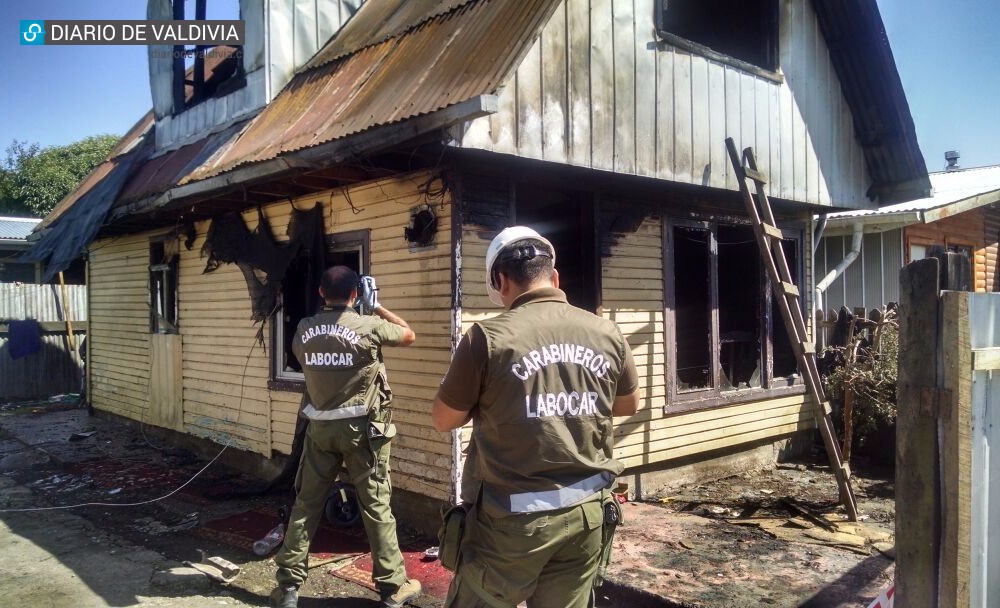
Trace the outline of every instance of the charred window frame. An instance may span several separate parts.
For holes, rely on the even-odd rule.
[[[246,81],[242,46],[234,47],[220,47],[204,45],[188,46],[182,45],[173,45],[173,84],[174,114],[178,114],[210,98],[224,96],[245,86]],[[193,19],[198,20],[206,20],[208,0],[172,0],[172,19],[177,20]],[[210,74],[206,69],[206,57],[214,53],[227,54],[224,59],[216,59]],[[241,8],[238,0],[231,0],[236,2],[237,12],[235,19],[242,19]],[[230,0],[225,1],[217,0],[218,6],[226,6],[230,4]],[[212,17],[230,19],[235,18],[231,15],[223,17]],[[184,6],[193,6],[193,13]]]
[[[178,320],[178,249],[176,239],[162,239],[149,242],[149,268],[150,333],[170,334],[179,333]]]
[[[299,257],[293,261],[284,277],[278,309],[272,321],[272,379],[269,388],[279,390],[303,390],[304,376],[292,350],[292,343],[298,325],[301,319],[317,313],[323,304],[318,295],[318,277],[309,276],[307,258]],[[366,229],[332,234],[325,236],[324,269],[336,265],[346,265],[362,275],[370,273],[370,231]]]
[[[664,43],[773,79],[780,79],[777,73],[779,65],[779,0],[658,0],[655,17],[658,34]]]
[[[667,359],[668,413],[759,399],[772,395],[801,392],[802,385],[786,328],[762,267],[752,226],[714,221],[667,219],[664,226],[664,261],[668,338]],[[802,228],[785,230],[786,238],[783,244],[790,269],[797,283],[803,275]]]

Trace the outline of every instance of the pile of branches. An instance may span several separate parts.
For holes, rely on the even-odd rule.
[[[841,308],[831,345],[824,351],[823,360],[825,372],[823,376],[824,388],[829,398],[842,402],[843,432],[843,458],[847,463],[850,459],[854,434],[862,440],[878,430],[888,428],[895,423],[897,407],[896,396],[899,344],[897,307],[893,302],[881,309],[871,311],[868,319],[860,319],[845,308]]]

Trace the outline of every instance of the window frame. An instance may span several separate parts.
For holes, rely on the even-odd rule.
[[[166,243],[172,237],[162,236],[150,239],[149,244],[148,285],[149,301],[149,334],[179,334],[179,253],[175,253],[169,261],[154,264],[154,248],[159,247],[162,252],[162,257],[166,256]],[[164,308],[172,308],[171,315],[162,315],[158,313],[161,303]],[[172,307],[169,301],[172,292]]]
[[[804,393],[806,388],[801,374],[775,378],[773,374],[774,325],[785,321],[770,314],[774,294],[763,266],[759,266],[758,287],[761,291],[762,317],[758,319],[758,329],[761,333],[761,386],[741,389],[722,389],[721,384],[721,349],[719,323],[719,302],[717,230],[719,225],[751,227],[749,222],[736,222],[729,218],[663,217],[662,224],[664,291],[664,318],[666,322],[666,340],[664,374],[667,387],[667,400],[663,410],[666,415]],[[676,226],[707,229],[711,235],[709,262],[710,290],[709,298],[710,314],[710,352],[711,380],[710,387],[680,391],[676,374],[678,355],[673,231]],[[805,222],[793,221],[782,222],[786,225],[782,230],[788,240],[796,243],[796,261],[794,270],[800,285],[805,274]]]
[[[304,373],[284,370],[286,353],[284,347],[285,332],[283,316],[284,312],[284,282],[278,298],[278,306],[274,314],[269,320],[271,327],[271,355],[269,381],[269,389],[302,392],[305,386]],[[354,251],[359,253],[360,275],[370,274],[370,229],[360,229],[324,235],[325,248],[324,254]]]
[[[213,96],[205,93],[205,57],[217,46],[199,45],[190,48],[185,45],[173,45],[172,77],[173,81],[173,115],[178,115],[211,98],[223,97],[246,86],[246,74],[243,59],[243,46],[238,46],[233,55],[237,58],[236,72],[221,83]],[[186,99],[185,91],[187,70],[185,58],[189,52],[194,54],[192,93],[190,101]],[[178,21],[189,20],[185,15],[185,0],[171,0],[172,19]],[[207,20],[207,4],[210,0],[196,0],[194,20]],[[240,12],[237,18],[242,19],[242,6],[237,2]]]
[[[704,44],[670,31],[665,22],[665,15],[669,2],[677,0],[660,0],[654,9],[654,18],[656,33],[659,39],[657,46],[658,50],[664,50],[668,47],[675,47],[704,57],[710,60],[731,66],[767,79],[779,84],[785,82],[781,70],[780,52],[781,44],[780,35],[781,17],[780,0],[765,0],[771,3],[769,8],[770,16],[771,39],[767,42],[771,47],[770,52],[774,55],[773,67],[765,67],[727,54]]]

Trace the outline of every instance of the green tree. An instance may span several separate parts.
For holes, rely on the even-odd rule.
[[[35,144],[14,140],[6,149],[6,157],[0,170],[0,211],[22,215],[44,216],[50,212],[60,200],[76,188],[77,184],[108,156],[119,138],[113,135],[99,135],[88,137],[67,145],[42,148]]]

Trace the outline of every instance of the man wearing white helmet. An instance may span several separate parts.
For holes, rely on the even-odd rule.
[[[633,415],[639,400],[637,375],[629,346],[614,323],[568,304],[555,269],[555,252],[550,242],[530,228],[518,226],[505,229],[490,243],[486,260],[487,290],[491,300],[507,309],[503,314],[473,326],[461,340],[433,404],[433,422],[438,431],[453,430],[473,420],[473,436],[463,478],[463,500],[467,503],[463,537],[456,543],[442,542],[442,553],[459,554],[446,603],[447,607],[512,607],[525,600],[529,607],[585,608],[592,605],[592,591],[600,564],[609,558],[611,532],[621,515],[609,491],[622,466],[612,456],[612,415]]]

